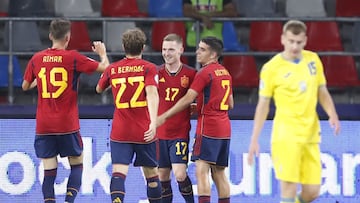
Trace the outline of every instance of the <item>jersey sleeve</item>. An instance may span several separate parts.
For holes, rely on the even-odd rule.
[[[77,71],[82,72],[89,74],[95,72],[99,64],[99,62],[92,59],[83,55],[76,51],[74,51],[74,55],[76,58],[76,65],[75,63],[76,69]]]
[[[259,91],[259,95],[261,96],[268,97],[272,97],[273,95],[273,84],[272,80],[273,76],[272,76],[270,68],[265,65],[264,65],[260,73]]]
[[[318,86],[325,85],[326,85],[326,78],[325,78],[323,65],[319,57],[316,53],[314,53],[315,57],[315,67],[317,67],[317,76]]]
[[[28,63],[26,68],[25,71],[23,79],[28,82],[31,83],[33,82],[36,77],[33,72],[34,67],[33,58],[31,58],[31,59]]]
[[[110,82],[110,70],[112,69],[108,68],[101,74],[101,76],[98,82],[99,87],[103,90],[105,90],[108,86],[109,88]]]
[[[195,76],[194,80],[191,85],[190,88],[191,89],[192,89],[198,93],[202,92],[202,91],[205,87],[209,81],[209,77],[207,77],[207,73],[206,75],[204,68],[203,70],[199,71]]]
[[[145,77],[145,86],[154,85],[154,86],[158,86],[158,75],[156,66],[153,64],[147,64],[148,67],[147,70]]]

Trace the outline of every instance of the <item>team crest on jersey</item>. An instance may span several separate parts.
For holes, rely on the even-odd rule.
[[[188,77],[185,75],[181,77],[181,86],[185,88],[187,88],[189,85],[189,77]]]

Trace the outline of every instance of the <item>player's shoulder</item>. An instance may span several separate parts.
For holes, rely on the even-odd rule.
[[[306,59],[312,59],[317,58],[319,57],[317,53],[309,50],[304,50],[303,49],[302,54],[305,60]]]
[[[267,70],[272,70],[274,69],[283,63],[284,61],[283,56],[282,58],[281,53],[278,53],[275,55],[263,65],[262,70],[262,71]]]

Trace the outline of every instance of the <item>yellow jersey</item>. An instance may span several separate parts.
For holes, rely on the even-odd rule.
[[[259,96],[273,98],[276,107],[275,116],[273,121],[272,138],[272,142],[283,142],[320,143],[320,126],[316,108],[318,101],[318,90],[321,85],[326,85],[326,81],[323,70],[323,66],[318,55],[312,51],[302,50],[302,58],[298,61],[289,61],[283,58],[281,53],[276,55],[264,65],[260,73]]]

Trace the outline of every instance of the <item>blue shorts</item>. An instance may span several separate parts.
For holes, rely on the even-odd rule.
[[[110,141],[111,154],[112,164],[122,164],[129,165],[133,160],[134,154],[137,154],[136,155],[133,166],[157,167],[158,165],[158,143],[157,141],[147,144],[125,143]]]
[[[207,137],[200,135],[196,135],[195,143],[194,143],[192,156],[191,159],[193,161],[200,160],[198,159],[203,160],[210,163],[218,166],[222,166],[227,167],[228,165],[229,152],[230,144],[230,139],[216,139]]]
[[[34,145],[35,150],[37,158],[49,158],[57,156],[58,154],[62,157],[75,156],[80,156],[83,150],[83,144],[81,136],[79,132],[75,132],[75,133],[60,135],[36,135]]]
[[[176,139],[174,140],[159,140],[160,151],[159,168],[171,168],[171,164],[174,163],[178,163],[187,164],[188,162],[188,157],[189,151],[188,144],[188,140],[182,139]]]

